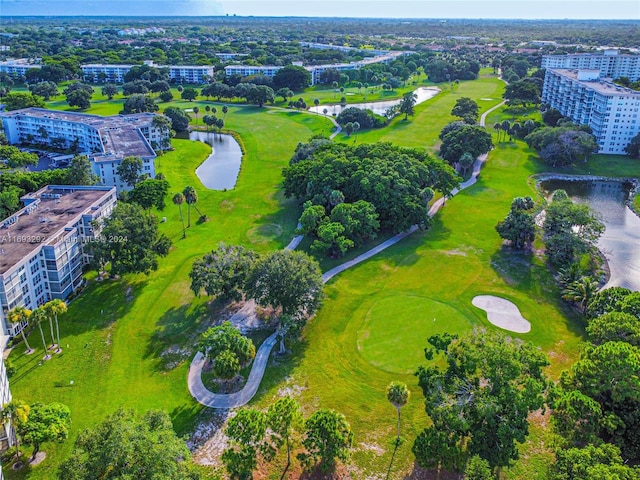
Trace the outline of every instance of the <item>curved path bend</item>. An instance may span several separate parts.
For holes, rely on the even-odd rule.
[[[198,402],[210,408],[227,409],[244,406],[251,400],[259,388],[271,351],[277,340],[277,331],[265,340],[258,350],[246,383],[243,389],[233,394],[216,394],[207,389],[201,378],[201,373],[206,359],[200,351],[196,354],[190,366],[188,374],[188,387],[191,394]],[[415,224],[407,231],[400,233],[362,254],[326,272],[321,276],[324,284],[336,275],[370,258],[415,232],[419,227]],[[484,154],[476,159],[471,177],[451,192],[451,196],[455,195],[460,191],[476,183],[482,167],[486,161],[488,154]],[[446,198],[442,197],[434,203],[429,210],[429,216],[433,217],[445,203]],[[506,102],[501,102],[482,114],[479,125],[485,126],[486,119],[489,113],[502,106]],[[302,240],[302,235],[293,238],[286,249],[294,250]],[[332,138],[339,133],[339,125],[338,130],[333,133]]]

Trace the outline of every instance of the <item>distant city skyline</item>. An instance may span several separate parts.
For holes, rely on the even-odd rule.
[[[230,15],[249,16],[277,16],[379,18],[471,18],[508,19],[591,19],[640,20],[640,2],[636,0],[487,0],[404,0],[392,1],[370,0],[323,1],[291,0],[263,1],[252,0],[81,0],[0,0],[0,16],[210,16]]]

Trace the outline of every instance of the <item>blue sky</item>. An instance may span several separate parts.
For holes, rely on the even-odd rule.
[[[623,19],[640,20],[640,0],[384,0],[346,0],[342,1],[328,0],[323,1],[317,0],[0,0],[0,16],[15,15],[135,15],[196,15],[203,16],[210,15],[299,16],[412,18],[511,18],[534,19]]]

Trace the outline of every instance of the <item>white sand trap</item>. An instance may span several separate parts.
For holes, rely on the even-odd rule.
[[[494,325],[506,330],[517,333],[526,333],[530,331],[531,327],[530,322],[525,319],[521,314],[517,306],[510,301],[502,298],[490,295],[481,295],[473,298],[472,303],[475,306],[487,312],[488,321]]]

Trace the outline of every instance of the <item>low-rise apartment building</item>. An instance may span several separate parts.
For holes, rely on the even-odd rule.
[[[109,216],[116,204],[116,191],[114,187],[96,186],[60,186],[50,185],[22,197],[25,206],[9,218],[4,219],[0,224],[0,334],[13,338],[25,325],[7,322],[7,313],[19,305],[32,310],[52,299],[65,299],[83,283],[82,269],[91,259],[83,247],[87,243],[98,239],[93,222]]]
[[[156,121],[162,116],[150,113],[110,116],[106,117],[74,112],[59,111],[37,108],[29,108],[0,113],[5,133],[10,144],[38,144],[61,145],[67,148],[75,145],[77,151],[87,155],[91,162],[93,171],[100,179],[102,185],[115,186],[120,191],[128,188],[117,173],[117,168],[126,156],[139,156],[143,161],[142,174],[155,178],[155,167],[156,149],[166,149],[170,144],[170,130],[165,123]]]
[[[150,61],[148,61],[144,64],[161,69],[167,69],[169,80],[181,83],[200,84],[208,82],[214,76],[214,67],[206,65],[157,65]],[[136,65],[122,64],[86,64],[81,66],[84,80],[88,82],[99,83],[109,82],[114,83],[123,83],[125,80],[124,76]]]
[[[0,73],[6,73],[14,77],[24,77],[26,73],[29,69],[40,69],[42,65],[33,63],[28,59],[23,58],[19,59],[8,59],[5,61],[0,61]]]
[[[625,148],[634,136],[640,133],[640,92],[616,85],[609,79],[600,78],[600,70],[547,69],[542,94],[542,101],[557,110],[577,124],[586,124],[591,127],[599,145],[599,153],[612,154],[625,154]]]

